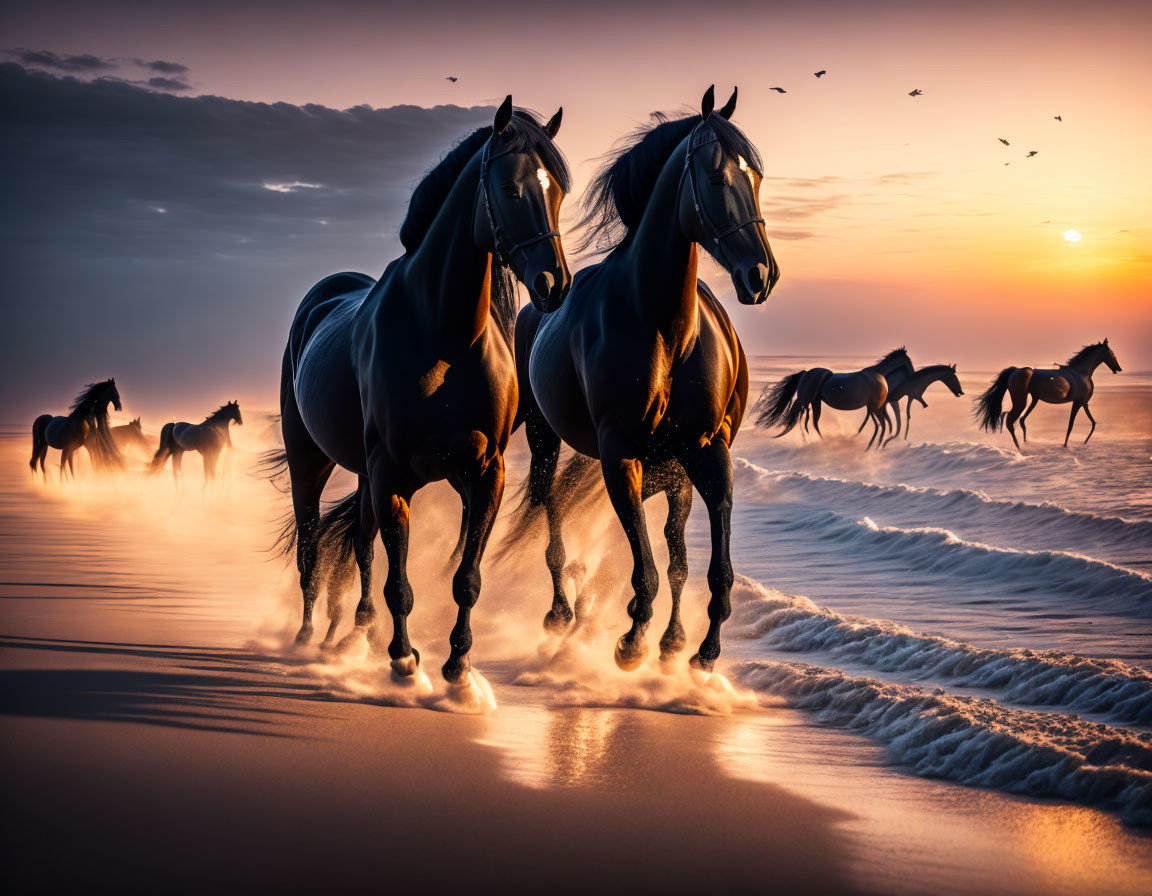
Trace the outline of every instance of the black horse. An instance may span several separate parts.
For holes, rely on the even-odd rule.
[[[192,450],[200,452],[203,460],[205,491],[214,480],[218,459],[224,451],[232,446],[229,423],[244,424],[237,400],[224,404],[199,424],[177,422],[165,424],[161,431],[159,445],[150,466],[150,473],[159,473],[171,457],[173,477],[178,490],[182,482],[182,460],[184,452]]]
[[[540,506],[548,513],[549,537],[546,558],[553,580],[553,600],[544,624],[560,628],[574,618],[563,589],[562,511],[571,497],[555,479],[561,440],[588,458],[599,458],[603,481],[632,548],[634,597],[628,606],[633,625],[617,644],[616,661],[625,670],[635,669],[647,657],[646,635],[658,582],[643,511],[643,499],[660,492],[667,493],[672,617],[660,643],[662,659],[682,650],[686,638],[679,618],[679,601],[687,575],[684,529],[695,485],[708,508],[712,534],[708,634],[691,663],[710,671],[720,651],[719,628],[730,613],[729,594],[733,579],[729,550],[733,479],[729,447],[741,423],[747,396],[748,366],[736,332],[714,294],[697,277],[697,244],[704,246],[731,275],[737,296],[744,305],[764,302],[780,275],[758,209],[763,166],[755,146],[728,120],[736,105],[736,92],[722,109],[713,112],[713,89],[708,88],[700,115],[658,122],[636,134],[601,170],[584,200],[581,224],[585,229],[581,249],[614,244],[603,261],[579,272],[565,306],[553,315],[525,307],[516,322],[516,353],[521,395],[518,420],[525,422],[532,455],[526,498],[511,536],[516,539]]]
[[[470,614],[481,589],[479,565],[503,493],[505,452],[519,399],[510,336],[516,308],[514,276],[528,287],[532,302],[547,312],[561,305],[571,282],[557,227],[560,204],[570,186],[569,168],[553,140],[560,125],[561,111],[543,126],[532,113],[513,109],[509,96],[497,111],[493,125],[471,133],[428,174],[414,192],[400,235],[406,254],[391,263],[378,282],[363,274],[338,274],[321,281],[304,297],[293,322],[283,360],[281,402],[285,462],[291,479],[297,555],[303,599],[303,619],[296,642],[307,643],[312,633],[312,615],[320,584],[316,567],[322,544],[340,544],[342,557],[354,556],[362,577],[354,636],[370,633],[375,614],[370,581],[372,546],[378,529],[389,559],[384,596],[395,626],[388,649],[396,675],[409,676],[416,673],[420,656],[410,645],[406,622],[414,601],[406,570],[410,502],[415,492],[430,482],[447,479],[462,498],[464,536],[460,563],[451,583],[458,614],[443,675],[451,683],[465,683],[469,672]],[[319,509],[322,490],[337,464],[359,475],[359,487],[321,519]],[[334,615],[326,640],[331,641],[339,617]],[[329,608],[337,604],[329,584]]]
[[[113,378],[87,385],[73,403],[67,416],[40,415],[32,425],[32,454],[30,465],[34,474],[38,468],[46,478],[45,460],[49,446],[60,450],[60,477],[63,482],[65,468],[74,477],[73,455],[81,447],[86,447],[96,470],[111,470],[124,468],[124,460],[111,433],[108,421],[110,404],[118,411],[122,410],[121,400]]]

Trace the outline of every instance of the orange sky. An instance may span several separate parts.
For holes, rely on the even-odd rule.
[[[8,45],[105,55],[162,57],[188,64],[196,90],[235,98],[337,106],[490,102],[511,90],[517,102],[549,113],[560,103],[566,110],[560,141],[574,164],[578,191],[588,182],[595,158],[651,111],[695,104],[709,82],[725,97],[734,83],[742,90],[736,118],[761,149],[767,167],[762,206],[784,277],[767,310],[736,312],[742,335],[754,350],[786,352],[795,341],[843,351],[865,330],[864,355],[883,347],[886,320],[897,342],[918,338],[926,351],[985,362],[1046,363],[1107,334],[1128,369],[1152,367],[1152,53],[1152,5],[1146,3],[1040,4],[792,4],[584,3],[408,4],[399,12],[375,3],[175,4],[160,11],[136,3],[52,4],[32,10],[7,10],[3,18]],[[1075,246],[1061,237],[1071,227],[1084,235]]]

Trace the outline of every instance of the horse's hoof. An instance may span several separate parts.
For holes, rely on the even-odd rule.
[[[543,626],[546,632],[553,634],[561,633],[569,626],[573,618],[572,610],[567,607],[560,609],[553,609],[548,612],[544,618]]]
[[[442,668],[442,675],[447,682],[452,685],[458,685],[463,683],[471,670],[470,662],[466,654],[461,656],[450,656]]]
[[[622,671],[634,671],[648,658],[648,646],[642,639],[631,645],[627,643],[626,636],[622,636],[616,645],[615,654],[615,662]]]
[[[706,659],[699,652],[690,659],[689,664],[692,669],[702,672],[711,673],[714,669],[715,663],[715,659]]]
[[[309,625],[301,628],[295,638],[295,646],[305,646],[309,644],[314,630]]]
[[[415,675],[419,667],[419,655],[414,648],[411,653],[406,656],[391,660],[391,670],[399,677],[407,678]]]

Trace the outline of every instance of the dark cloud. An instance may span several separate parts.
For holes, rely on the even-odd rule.
[[[357,107],[350,109],[241,102],[212,96],[176,97],[108,79],[87,82],[0,63],[0,117],[5,123],[5,139],[0,142],[0,183],[7,211],[0,221],[0,287],[7,306],[21,308],[0,331],[0,378],[31,377],[54,393],[110,369],[153,405],[167,393],[259,385],[265,397],[274,390],[286,327],[299,300],[313,283],[331,272],[354,269],[377,275],[400,250],[396,236],[413,184],[459,137],[490,120],[490,108]]]
[[[166,77],[157,76],[148,79],[146,83],[148,87],[155,89],[173,91],[183,91],[191,89],[190,85],[180,80]]]
[[[167,75],[185,75],[188,71],[188,67],[179,63],[161,60],[147,61],[135,58],[134,62],[141,67]]]
[[[50,51],[15,48],[6,51],[9,56],[24,65],[32,67],[79,73],[113,70],[117,67],[115,62],[89,54],[63,56]]]

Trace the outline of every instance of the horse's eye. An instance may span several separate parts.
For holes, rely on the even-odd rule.
[[[509,198],[516,199],[520,198],[521,194],[521,189],[518,183],[512,182],[508,182],[503,185],[503,189],[505,193]]]

